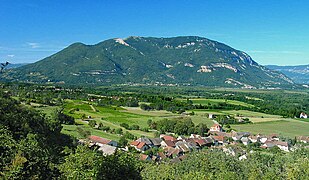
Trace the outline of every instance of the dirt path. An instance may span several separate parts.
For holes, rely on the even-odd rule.
[[[97,112],[97,111],[93,105],[90,105],[91,109],[95,112]]]

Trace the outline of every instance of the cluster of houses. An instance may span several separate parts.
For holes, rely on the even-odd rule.
[[[252,143],[259,143],[261,148],[271,148],[275,146],[284,151],[289,152],[291,149],[291,145],[287,142],[280,140],[278,135],[274,134],[267,136],[259,134],[253,135],[248,132],[237,132],[233,131],[228,133],[223,131],[222,127],[218,124],[214,124],[210,129],[209,136],[205,137],[195,134],[193,134],[189,137],[180,136],[176,138],[170,135],[161,134],[159,138],[152,138],[142,137],[130,143],[128,147],[120,149],[124,151],[128,151],[129,147],[141,153],[140,158],[141,160],[158,161],[168,158],[172,159],[172,161],[180,161],[185,158],[187,153],[201,149],[205,147],[220,148],[226,153],[234,156],[239,154],[239,159],[246,159],[246,152],[238,146],[226,146],[229,145],[235,145],[239,144],[248,145]],[[118,145],[116,141],[110,140],[93,135],[88,138],[88,146],[98,146],[98,150],[102,151],[104,155],[110,155],[115,153]],[[297,138],[297,140],[304,143],[309,143],[309,136],[301,136]],[[156,148],[159,150],[154,154],[146,153],[149,155],[143,154],[148,150],[152,148]],[[82,143],[85,143],[85,140],[81,140]]]

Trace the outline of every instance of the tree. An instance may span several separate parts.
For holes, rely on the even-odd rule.
[[[115,133],[117,134],[121,134],[119,135],[123,134],[123,132],[122,128],[117,128],[116,130],[115,128]]]
[[[102,122],[101,121],[98,125],[98,129],[102,130],[102,129],[104,126]]]
[[[125,147],[127,145],[128,141],[125,137],[126,136],[121,136],[119,140],[118,146],[119,145],[121,147]]]
[[[202,123],[201,123],[197,125],[195,129],[196,129],[196,133],[202,136],[205,136],[208,132],[209,130],[206,124]]]
[[[126,128],[124,129],[129,129],[130,131],[130,126],[126,123],[121,123],[120,126]]]
[[[135,125],[130,126],[130,129],[135,130],[139,130],[141,128],[139,126],[134,124]]]
[[[58,121],[62,124],[73,125],[75,123],[74,118],[74,117],[67,115],[63,113],[63,108],[61,109],[56,109],[53,113],[53,118]]]
[[[76,129],[79,135],[83,138],[87,138],[91,135],[90,131],[89,131],[82,129],[84,128],[78,127]]]
[[[96,121],[94,120],[90,120],[88,124],[90,127],[94,128],[96,125]]]
[[[91,150],[86,146],[77,146],[77,147],[76,151],[65,158],[65,162],[59,166],[59,168],[62,173],[62,177],[65,179],[94,179],[98,178],[99,171],[100,167],[100,164],[102,164],[103,157],[98,154],[98,152]]]
[[[85,120],[87,118],[86,115],[87,114],[82,114],[81,117],[82,120]]]

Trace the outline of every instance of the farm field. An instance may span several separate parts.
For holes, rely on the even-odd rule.
[[[286,120],[263,122],[251,124],[235,125],[231,125],[231,127],[237,131],[244,131],[253,133],[258,134],[256,133],[267,134],[275,133],[282,136],[291,137],[304,135],[307,136],[309,135],[309,122],[305,122],[292,119],[286,119]]]
[[[76,129],[79,126],[85,130],[90,131],[92,135],[96,135],[110,139],[117,140],[121,137],[117,134],[113,134],[92,128],[88,124],[87,119],[82,120],[82,115],[89,116],[98,123],[102,122],[104,126],[108,126],[113,129],[121,128],[123,132],[127,131],[138,137],[143,136],[154,137],[154,132],[146,132],[139,130],[127,130],[119,125],[122,123],[126,123],[130,125],[138,125],[142,128],[148,127],[147,120],[149,119],[156,121],[166,118],[177,118],[182,117],[185,115],[176,114],[166,111],[159,111],[155,110],[151,111],[145,111],[137,107],[116,107],[110,106],[102,107],[95,104],[91,104],[91,102],[75,100],[66,100],[64,108],[64,112],[74,117],[77,125],[63,125],[63,133],[71,135],[77,138],[81,138]],[[309,122],[306,120],[302,120],[286,119],[280,116],[245,110],[193,110],[194,114],[190,116],[184,116],[193,119],[192,120],[195,124],[204,123],[209,127],[213,126],[213,121],[208,118],[208,114],[227,115],[239,116],[245,118],[249,118],[252,124],[231,125],[234,130],[241,131],[248,131],[254,133],[259,133],[266,134],[277,133],[284,136],[294,137],[300,135],[308,135],[309,129]],[[50,115],[57,107],[47,106],[36,108]]]

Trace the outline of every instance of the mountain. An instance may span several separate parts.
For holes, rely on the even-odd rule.
[[[269,65],[265,67],[267,67],[270,69],[278,71],[283,73],[290,78],[295,82],[301,84],[309,84],[309,65],[290,66],[283,66]]]
[[[106,85],[111,84],[163,84],[196,85],[223,87],[240,87],[247,88],[274,87],[292,85],[292,81],[280,72],[273,71],[257,63],[246,53],[232,48],[224,44],[206,38],[194,36],[186,36],[167,38],[141,37],[132,36],[125,39],[116,38],[107,40],[94,45],[86,45],[82,43],[75,43],[57,53],[38,62],[14,69],[5,72],[1,79],[17,81],[41,83],[53,83]]]

